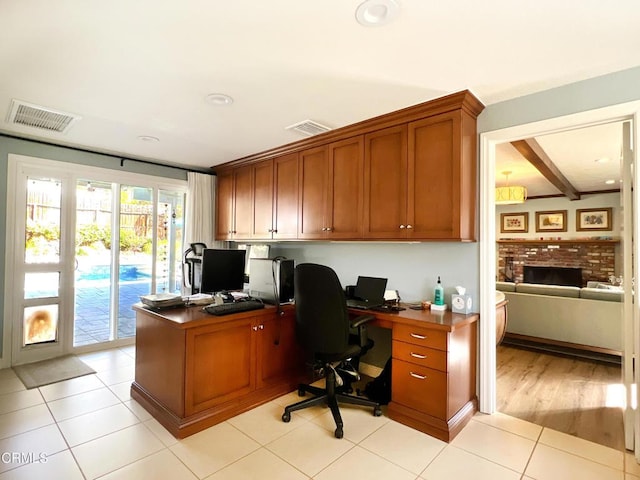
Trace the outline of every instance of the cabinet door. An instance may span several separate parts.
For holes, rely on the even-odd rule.
[[[254,213],[252,238],[271,239],[272,235],[273,225],[273,160],[268,160],[254,165],[254,176],[253,209]]]
[[[297,238],[298,211],[298,153],[292,153],[274,159],[274,218],[273,222],[274,228],[273,239],[293,239]]]
[[[253,227],[253,171],[251,166],[236,169],[234,173],[234,203],[233,216],[234,220],[233,239],[246,239],[250,238]]]
[[[327,179],[328,173],[328,148],[324,146],[303,151],[299,153],[299,190],[298,225],[298,238],[307,239],[316,239],[325,237],[326,230],[325,215],[328,185]]]
[[[257,388],[261,388],[282,380],[285,377],[293,375],[302,369],[304,365],[300,349],[297,344],[295,332],[295,312],[291,310],[281,317],[271,317],[264,319],[260,322],[258,333],[258,342],[257,367],[258,371]]]
[[[405,124],[381,130],[365,135],[364,206],[364,238],[406,238],[407,190],[407,128]]]
[[[229,240],[232,238],[233,224],[233,197],[234,177],[232,171],[217,176],[216,195],[217,212],[216,219],[216,240]]]
[[[327,237],[334,239],[357,239],[362,237],[364,190],[364,136],[353,138],[329,144],[329,164],[328,177],[329,185],[327,196],[325,219],[325,228],[327,228]]]
[[[460,194],[461,182],[460,159],[460,117],[458,112],[439,115],[409,124],[408,201],[408,223],[411,227],[408,232],[409,238],[438,239],[460,239]]]
[[[229,401],[247,394],[255,389],[255,375],[254,364],[255,340],[252,317],[219,325],[211,325],[187,330],[186,347],[187,355],[185,369],[185,412],[187,416],[221,403]]]

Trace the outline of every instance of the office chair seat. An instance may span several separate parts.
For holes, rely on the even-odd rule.
[[[291,421],[291,412],[316,405],[329,405],[336,425],[335,438],[343,438],[343,423],[337,402],[370,407],[373,407],[373,415],[381,416],[381,408],[379,403],[368,399],[347,394],[353,376],[358,371],[348,368],[351,361],[356,368],[360,356],[374,345],[366,334],[366,323],[374,319],[372,315],[362,315],[353,320],[349,318],[344,291],[334,271],[330,267],[314,264],[300,264],[295,268],[294,281],[294,290],[296,309],[296,332],[298,340],[313,360],[314,368],[322,372],[325,379],[325,389],[305,384],[299,384],[298,393],[302,397],[308,392],[315,396],[285,407],[282,417],[283,422]],[[344,380],[338,372],[343,372]]]

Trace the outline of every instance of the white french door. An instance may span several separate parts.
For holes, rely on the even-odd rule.
[[[186,183],[83,166],[69,168],[69,164],[14,155],[9,155],[8,205],[13,205],[7,216],[7,269],[5,295],[11,344],[11,364],[29,363],[97,345],[131,343],[135,333],[135,316],[131,308],[141,295],[156,292],[179,292],[181,283],[182,224]]]

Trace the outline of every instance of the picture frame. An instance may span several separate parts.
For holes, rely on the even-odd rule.
[[[528,222],[529,212],[518,212],[516,213],[501,213],[500,218],[500,233],[528,233]]]
[[[543,211],[535,212],[536,220],[536,232],[567,232],[567,210],[557,210],[555,211]]]
[[[612,207],[602,208],[578,209],[576,211],[576,231],[595,231],[612,230]]]

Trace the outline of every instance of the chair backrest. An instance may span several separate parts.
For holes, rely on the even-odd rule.
[[[294,280],[295,287],[296,333],[299,341],[308,352],[328,354],[344,352],[348,348],[349,340],[349,319],[344,291],[336,274],[331,268],[322,265],[306,263],[296,265]]]

